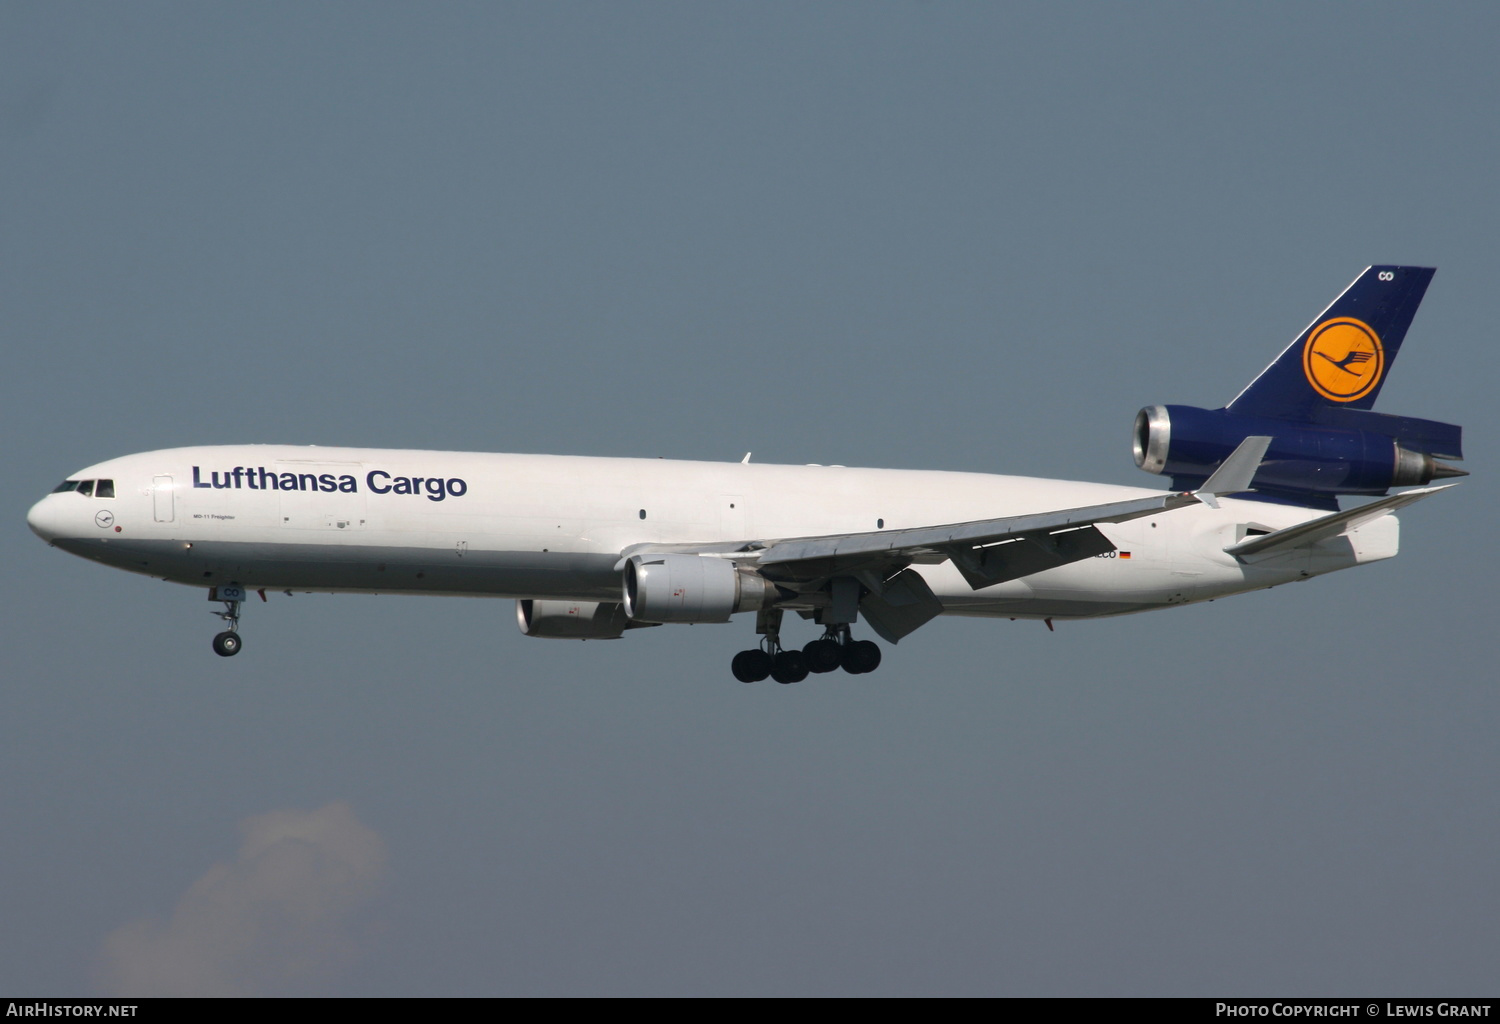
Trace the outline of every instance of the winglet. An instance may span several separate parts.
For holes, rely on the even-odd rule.
[[[1247,491],[1272,440],[1271,436],[1253,435],[1245,438],[1193,495],[1212,508],[1218,508],[1217,496]]]

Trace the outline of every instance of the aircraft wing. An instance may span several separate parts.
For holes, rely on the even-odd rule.
[[[764,575],[779,582],[815,582],[842,575],[886,577],[910,564],[935,564],[952,559],[975,590],[1114,549],[1093,524],[1125,521],[1197,503],[1197,498],[1183,494],[1168,494],[1074,509],[940,526],[769,541],[753,560]]]
[[[951,560],[973,589],[980,589],[1116,549],[1093,524],[1121,522],[1203,502],[1217,508],[1217,496],[1247,490],[1271,438],[1247,437],[1198,492],[1175,493],[1052,512],[939,526],[775,541],[767,544],[756,561],[763,575],[778,581],[820,580],[850,574],[871,586],[864,573],[881,580],[913,563],[930,564]]]
[[[867,593],[854,599],[868,622],[888,641],[895,642],[942,612],[940,603],[920,575],[908,569],[912,564],[937,564],[951,560],[969,585],[977,590],[1116,550],[1095,524],[1118,523],[1204,502],[1217,508],[1217,496],[1247,491],[1271,438],[1258,436],[1246,438],[1197,492],[1170,493],[1084,507],[945,525],[821,536],[700,545],[639,545],[626,550],[623,555],[672,551],[720,555],[754,567],[765,577],[786,590],[805,593],[820,590],[831,581],[856,580]]]
[[[938,526],[761,541],[696,545],[638,545],[626,550],[623,555],[670,552],[718,555],[752,567],[785,591],[808,594],[829,587],[836,608],[843,593],[847,615],[856,606],[870,627],[892,644],[940,614],[943,607],[922,576],[908,567],[914,564],[935,564],[951,560],[973,589],[987,587],[1114,550],[1114,546],[1094,524],[1122,522],[1194,504],[1202,499],[1190,493],[1174,493],[1059,511]]]
[[[936,564],[951,559],[974,589],[990,586],[1115,549],[1093,524],[1121,522],[1203,502],[1217,508],[1216,497],[1247,490],[1271,438],[1255,436],[1247,437],[1198,491],[1163,494],[1099,505],[945,525],[810,537],[701,544],[635,545],[622,555],[651,552],[684,552],[725,555],[757,566],[769,579],[790,584],[820,583],[836,576],[883,579],[913,563]]]

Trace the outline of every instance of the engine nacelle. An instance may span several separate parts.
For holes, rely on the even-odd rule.
[[[577,639],[618,639],[630,623],[623,607],[617,603],[575,602],[555,600],[521,599],[517,601],[517,619],[520,630],[526,636],[546,638]]]
[[[625,614],[633,621],[647,623],[726,623],[734,612],[755,610],[772,605],[780,596],[774,584],[752,571],[739,569],[728,559],[697,555],[669,553],[634,555],[627,559],[623,571],[623,606]]]
[[[1143,408],[1137,415],[1132,436],[1135,462],[1143,471],[1174,476],[1173,489],[1188,490],[1200,485],[1246,436],[1267,435],[1273,438],[1253,481],[1256,491],[1298,498],[1330,498],[1339,494],[1382,495],[1391,487],[1425,484],[1436,478],[1466,474],[1425,452],[1402,446],[1403,433],[1430,450],[1437,444],[1456,449],[1458,427],[1352,409],[1327,414],[1344,422],[1324,424],[1237,415],[1228,411],[1161,405]],[[1366,424],[1391,431],[1360,429]]]

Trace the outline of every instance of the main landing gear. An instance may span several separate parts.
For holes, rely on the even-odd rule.
[[[880,664],[882,655],[879,646],[868,640],[855,641],[851,639],[849,624],[826,626],[823,636],[806,644],[802,653],[813,673],[826,673],[842,667],[848,674],[861,674],[874,671]]]
[[[245,597],[243,588],[236,586],[225,586],[216,588],[210,592],[210,600],[219,600],[225,605],[225,611],[213,613],[225,622],[227,629],[217,634],[212,641],[213,651],[222,657],[232,657],[241,650],[242,640],[237,631],[241,605]]]
[[[852,641],[848,623],[826,626],[823,636],[808,643],[800,651],[783,649],[780,641],[781,609],[770,609],[759,612],[757,631],[763,635],[760,648],[739,652],[732,660],[731,670],[736,679],[745,683],[757,682],[769,677],[782,684],[801,682],[810,673],[828,673],[840,668],[851,674],[873,672],[881,662],[881,649],[872,641]]]

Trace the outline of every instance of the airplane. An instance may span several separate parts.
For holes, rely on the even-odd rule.
[[[741,682],[799,683],[811,673],[874,671],[882,659],[880,646],[852,634],[858,623],[893,645],[941,614],[1052,621],[1136,613],[1262,589],[1392,557],[1399,547],[1398,509],[1449,487],[1432,480],[1468,474],[1445,460],[1462,460],[1460,426],[1374,412],[1373,405],[1435,271],[1425,267],[1370,266],[1242,392],[1221,409],[1152,404],[1137,413],[1132,436],[1136,466],[1171,478],[1170,490],[971,473],[727,462],[267,445],[186,447],[123,456],[75,472],[29,510],[27,523],[48,544],[105,565],[207,590],[224,625],[211,644],[225,658],[241,652],[241,608],[250,592],[414,593],[514,598],[520,632],[533,638],[618,639],[631,629],[674,623],[723,623],[753,612],[759,644],[732,657],[731,672]],[[782,624],[787,611],[813,622],[822,632],[800,649],[783,643]],[[1340,496],[1377,498],[1343,510]]]

